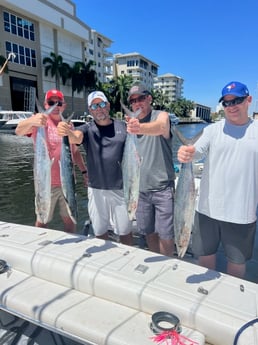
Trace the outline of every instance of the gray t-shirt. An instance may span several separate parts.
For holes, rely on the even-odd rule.
[[[174,172],[172,146],[172,135],[168,140],[161,135],[157,136],[149,135],[137,135],[137,147],[139,154],[141,158],[140,175],[140,192],[159,191],[164,189],[169,186],[173,186],[175,177]],[[151,113],[144,118],[140,120],[141,123],[155,121],[160,111],[153,110]]]

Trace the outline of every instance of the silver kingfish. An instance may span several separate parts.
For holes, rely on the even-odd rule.
[[[138,203],[139,193],[140,169],[141,158],[140,157],[137,148],[137,136],[134,134],[127,133],[123,156],[122,164],[123,184],[124,195],[127,207],[128,216],[130,220],[134,220],[137,207]],[[141,111],[140,109],[134,113],[135,112],[131,112],[121,101],[121,105],[127,115],[131,117],[137,117]]]
[[[43,127],[38,127],[37,132],[35,144],[34,157],[34,178],[35,200],[35,211],[41,223],[46,224],[48,219],[50,210],[51,202],[51,172],[52,160],[50,159],[46,137],[45,128]],[[49,115],[57,105],[55,104],[47,110],[43,110],[37,99],[36,101],[37,107],[39,112]]]
[[[182,163],[181,166],[176,186],[175,196],[174,213],[174,226],[175,242],[177,250],[178,257],[183,258],[187,250],[189,243],[191,235],[193,223],[197,193],[195,186],[194,175],[193,170],[193,166],[192,161],[188,163]],[[183,145],[191,145],[195,143],[202,134],[203,130],[194,137],[190,139],[185,138],[181,133],[174,125],[171,129],[173,134],[177,136],[180,141]]]
[[[78,214],[77,206],[76,191],[75,184],[74,167],[68,136],[64,136],[62,139],[61,153],[60,160],[59,165],[60,163],[60,169],[61,183],[62,189],[65,199],[68,212],[74,224],[77,224]],[[61,115],[63,121],[69,122],[73,115],[73,114],[66,119]]]

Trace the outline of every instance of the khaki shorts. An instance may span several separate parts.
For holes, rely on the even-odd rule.
[[[128,217],[126,205],[124,197],[123,190],[109,190],[95,189],[88,186],[88,209],[89,217],[92,223],[92,226],[95,236],[100,236],[106,233],[111,227],[117,235],[125,235],[129,234],[132,230],[132,223]]]
[[[61,187],[51,187],[51,203],[49,215],[47,223],[49,223],[53,218],[54,212],[57,205],[58,203],[59,209],[59,213],[62,218],[66,217],[70,217],[70,215],[69,215],[66,203]],[[37,217],[37,221],[39,221],[40,223],[40,221]]]

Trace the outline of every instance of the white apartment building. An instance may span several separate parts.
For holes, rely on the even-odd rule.
[[[174,75],[170,73],[168,73],[161,75],[157,76],[154,80],[154,89],[161,89],[164,94],[168,96],[168,97],[171,102],[183,97],[183,84],[184,80],[180,77]]]
[[[131,53],[123,54],[114,54],[113,59],[113,76],[116,77],[123,75],[131,75],[133,79],[133,82],[138,82],[145,85],[149,91],[150,90],[153,89],[154,82],[154,78],[158,75],[158,65],[154,62],[148,59],[142,55],[136,52]]]
[[[0,0],[0,32],[1,38],[0,55],[7,57],[9,53],[14,53],[16,58],[11,58],[8,64],[8,73],[3,73],[0,77],[0,108],[6,110],[27,110],[33,104],[36,94],[42,104],[44,95],[48,89],[56,87],[54,78],[49,75],[45,77],[45,68],[42,62],[45,57],[50,57],[51,52],[62,56],[64,61],[72,67],[76,61],[82,61],[86,63],[90,60],[95,60],[98,79],[103,82],[107,72],[105,60],[110,54],[105,50],[112,44],[111,40],[93,30],[76,16],[76,6],[71,0],[28,0],[24,2],[15,0]],[[61,82],[60,87],[66,98],[69,110],[72,93],[71,86],[68,81],[64,87]],[[74,95],[76,102],[76,110],[85,111],[84,93]]]
[[[108,80],[107,76],[110,75],[111,71],[110,63],[109,62],[112,57],[112,53],[107,50],[111,45],[113,43],[110,39],[103,35],[99,33],[95,30],[91,30],[91,36],[88,48],[84,48],[87,56],[87,61],[93,60],[97,64],[92,68],[96,70],[98,80],[102,82],[107,82]]]

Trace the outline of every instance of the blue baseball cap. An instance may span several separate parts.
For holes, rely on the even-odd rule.
[[[229,83],[222,89],[222,95],[218,102],[220,102],[223,100],[224,96],[229,95],[233,95],[238,97],[242,97],[249,96],[249,91],[246,85],[236,81],[233,81]]]

